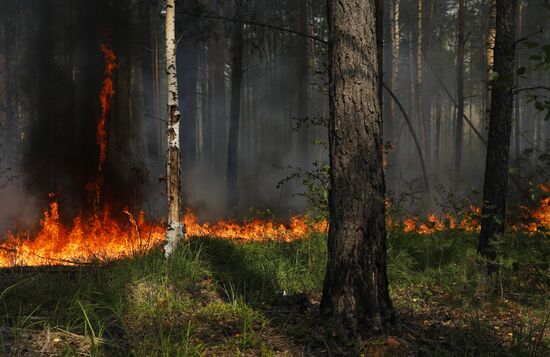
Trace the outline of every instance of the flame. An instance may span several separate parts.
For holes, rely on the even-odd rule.
[[[112,100],[115,93],[114,84],[112,77],[117,66],[116,61],[116,56],[113,50],[109,46],[108,44],[103,43],[99,46],[104,57],[104,78],[100,94],[101,112],[97,125],[96,141],[100,148],[100,154],[98,167],[98,171],[101,172],[103,168],[106,158],[107,142],[106,121],[107,115],[112,104]]]
[[[106,42],[99,45],[104,57],[104,78],[99,96],[101,107],[101,112],[98,121],[96,131],[96,142],[100,148],[98,167],[98,176],[96,180],[87,184],[86,189],[90,192],[94,193],[93,203],[96,210],[99,208],[101,193],[104,181],[103,170],[106,159],[107,151],[107,137],[106,124],[107,116],[112,104],[112,100],[115,93],[113,78],[112,79],[114,71],[117,67],[116,60],[116,55]]]
[[[145,252],[160,245],[164,240],[165,228],[163,222],[153,223],[146,221],[143,211],[135,216],[127,210],[123,211],[128,220],[114,218],[108,207],[90,216],[79,215],[70,225],[66,225],[61,221],[56,196],[52,194],[49,198],[53,200],[43,214],[38,232],[34,234],[28,232],[8,233],[0,247],[0,267],[8,267],[22,265],[32,266],[51,265],[71,265],[84,264],[95,261],[104,261],[126,257]],[[195,215],[189,209],[182,218],[189,236],[196,237],[209,237],[245,241],[264,241],[271,240],[288,242],[304,238],[315,232],[327,232],[329,222],[325,221],[311,223],[303,216],[292,217],[287,224],[258,219],[251,220],[243,223],[223,220],[211,223],[200,223]],[[398,223],[388,219],[388,227],[418,234],[432,234],[436,232],[449,230],[480,231],[480,209],[472,205],[468,211],[459,219],[447,214],[440,215],[430,214],[425,222],[415,216]],[[512,230],[527,232],[550,232],[550,196],[541,199],[540,206],[531,211],[527,223],[511,226]]]
[[[127,210],[123,211],[129,220],[124,222],[114,218],[109,210],[105,209],[99,214],[95,214],[90,217],[78,216],[68,227],[60,219],[58,203],[54,200],[43,214],[38,233],[32,235],[28,232],[16,234],[8,233],[7,238],[0,246],[0,267],[6,267],[20,265],[34,266],[47,265],[74,265],[121,258],[144,252],[162,243],[165,238],[165,226],[161,223],[155,224],[145,221],[145,215],[142,211],[135,217]],[[292,217],[287,225],[258,219],[240,224],[236,222],[222,220],[211,224],[198,222],[197,218],[191,211],[187,211],[183,218],[188,236],[201,237],[215,237],[223,239],[239,239],[247,241],[257,241],[274,240],[288,242],[304,238],[311,233],[327,231],[327,222],[310,223],[303,217]]]

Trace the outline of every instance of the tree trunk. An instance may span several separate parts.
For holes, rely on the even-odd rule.
[[[181,115],[178,106],[178,87],[176,65],[175,11],[175,4],[176,0],[167,0],[166,7],[166,69],[168,89],[168,118],[167,141],[168,148],[167,156],[168,160],[167,165],[167,187],[168,209],[168,224],[166,232],[166,236],[165,253],[166,257],[170,256],[176,247],[184,238],[184,227],[180,220],[180,143],[179,139]]]
[[[499,74],[492,85],[492,94],[485,176],[484,184],[481,229],[478,248],[479,253],[484,257],[492,261],[496,258],[496,253],[492,244],[497,236],[504,233],[509,160],[510,150],[510,140],[512,124],[514,74],[515,50],[515,21],[517,5],[517,0],[511,0],[497,2],[497,27],[494,58],[494,71]],[[489,273],[494,273],[496,268],[495,264],[489,263]]]
[[[486,86],[486,111],[484,123],[485,130],[488,126],[488,122],[490,115],[491,111],[492,95],[492,89],[494,58],[496,31],[497,9],[497,0],[491,0],[489,23],[489,30],[486,48],[487,81]]]
[[[226,103],[226,85],[225,81],[226,49],[226,41],[222,38],[217,43],[214,49],[213,78],[211,84],[213,88],[213,100],[215,104],[213,113],[214,117],[213,121],[213,146],[216,170],[219,172],[223,172],[225,168],[225,161],[227,146],[227,132]]]
[[[437,177],[437,182],[439,179],[440,154],[441,130],[441,121],[443,113],[443,104],[441,96],[438,92],[436,96],[437,101],[437,105],[435,123],[434,151],[435,170]]]
[[[461,169],[463,130],[464,104],[464,51],[465,43],[464,34],[465,20],[464,22],[465,12],[464,0],[459,0],[458,27],[457,67],[457,112],[455,138],[454,172],[455,178],[454,183],[455,191],[459,186]]]
[[[514,98],[514,109],[515,113],[514,116],[514,146],[514,158],[516,159],[520,157],[521,153],[521,143],[520,139],[521,135],[521,110],[520,103],[521,94],[517,93]],[[517,29],[517,33],[518,37],[522,37],[522,13],[523,7],[520,1],[518,8],[517,23],[516,22]],[[520,76],[516,74],[516,85],[521,87],[520,83],[522,82]],[[521,63],[521,53],[518,53],[517,63]]]
[[[391,89],[397,96],[398,94],[399,56],[400,48],[400,0],[391,0],[391,10],[390,14],[391,22],[391,38],[392,54],[391,77]],[[395,119],[396,109],[396,104],[392,99],[390,106],[390,117]],[[393,126],[393,123],[389,124]]]
[[[238,149],[239,137],[240,115],[241,95],[243,71],[243,23],[236,24],[233,36],[232,51],[231,98],[230,121],[229,127],[227,161],[227,209],[234,212],[237,208],[239,199],[238,184]]]
[[[420,132],[422,136],[424,145],[424,151],[426,155],[427,162],[430,163],[430,141],[426,119],[424,114],[423,81],[423,7],[423,0],[417,0],[417,31],[416,74],[416,102]]]
[[[297,75],[298,85],[297,106],[299,119],[306,119],[309,115],[309,66],[308,45],[309,39],[304,36],[297,36],[298,45],[297,50]],[[300,161],[302,168],[307,169],[310,163],[309,123],[299,129],[298,134],[298,149],[302,148],[300,157]],[[304,34],[308,32],[308,8],[307,4],[308,0],[298,0],[297,25],[297,31]]]
[[[380,88],[381,73],[379,73],[376,31],[376,1],[330,0],[329,5],[330,66],[329,75],[329,97],[330,105],[329,128],[330,174],[330,193],[329,198],[330,218],[328,246],[328,262],[321,305],[321,313],[331,319],[350,334],[359,336],[380,333],[395,323],[395,314],[388,290],[388,282],[386,270],[386,236],[384,200],[385,194],[385,183],[382,159],[382,142]]]

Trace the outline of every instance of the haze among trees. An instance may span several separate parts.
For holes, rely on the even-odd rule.
[[[550,6],[546,0],[361,0],[230,0],[95,0],[2,0],[0,6],[0,201],[0,252],[1,274],[0,351],[9,355],[36,355],[39,346],[50,355],[411,355],[544,355],[550,351],[549,305],[550,257]],[[55,247],[69,245],[81,226],[109,237],[117,226],[129,231],[131,251],[114,257],[89,250],[86,261],[39,250],[41,240],[56,240]],[[49,262],[40,268],[17,259],[26,254]],[[165,243],[154,240],[161,231]]]

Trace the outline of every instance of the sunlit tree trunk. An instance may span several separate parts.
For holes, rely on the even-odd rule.
[[[497,0],[491,0],[489,20],[489,28],[487,41],[486,46],[486,61],[487,71],[486,94],[486,112],[484,120],[484,127],[487,128],[490,115],[491,111],[492,95],[492,84],[494,64],[494,52],[496,33],[497,4]]]
[[[399,61],[400,47],[400,0],[392,0],[391,3],[390,17],[391,21],[391,45],[392,47],[391,86],[392,91],[398,96]],[[395,119],[396,111],[396,105],[394,101],[390,101],[391,105],[390,110],[390,117]]]
[[[515,58],[515,35],[517,0],[508,0],[497,2],[497,27],[494,58],[494,71],[499,74],[493,83],[492,94],[485,176],[483,192],[483,202],[481,228],[478,250],[481,255],[491,261],[496,258],[496,252],[493,244],[498,236],[504,234],[508,173],[510,150],[510,140],[512,125],[513,97]],[[488,263],[489,273],[495,273],[496,266],[492,263]]]
[[[175,0],[167,0],[166,7],[166,23],[165,27],[166,35],[166,69],[168,89],[168,117],[167,140],[168,149],[167,152],[167,177],[168,218],[166,236],[165,253],[166,257],[170,256],[176,247],[184,238],[184,227],[180,220],[180,141],[179,139],[181,114],[178,107],[178,87],[176,65],[176,49],[175,26]]]
[[[328,247],[328,262],[321,305],[321,313],[349,334],[361,336],[382,333],[395,322],[394,310],[389,295],[386,268],[386,235],[384,202],[385,186],[382,158],[382,141],[380,87],[381,76],[379,72],[376,29],[377,25],[376,8],[377,1],[329,0],[329,51],[330,55],[329,86],[330,115],[329,120],[330,184],[329,206],[330,216]]]

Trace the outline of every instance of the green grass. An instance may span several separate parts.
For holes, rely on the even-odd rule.
[[[378,339],[364,345],[332,338],[330,323],[320,320],[316,310],[322,287],[326,262],[326,237],[320,234],[292,243],[264,242],[241,243],[214,239],[193,239],[167,261],[159,250],[100,266],[83,267],[19,268],[1,271],[0,303],[0,354],[23,354],[18,348],[33,338],[39,346],[46,330],[61,341],[49,346],[55,354],[71,356],[85,353],[100,356],[132,355],[140,356],[263,355],[305,354],[316,355],[358,352],[360,346],[367,355],[390,346],[389,354],[399,355],[400,351],[413,350],[426,355],[541,355],[549,350],[548,331],[548,307],[549,237],[543,235],[505,237],[499,246],[501,269],[500,280],[493,282],[487,281],[480,261],[475,252],[476,235],[462,232],[444,232],[427,236],[390,232],[388,243],[388,272],[391,292],[400,317],[400,327],[393,333],[400,342]]]

